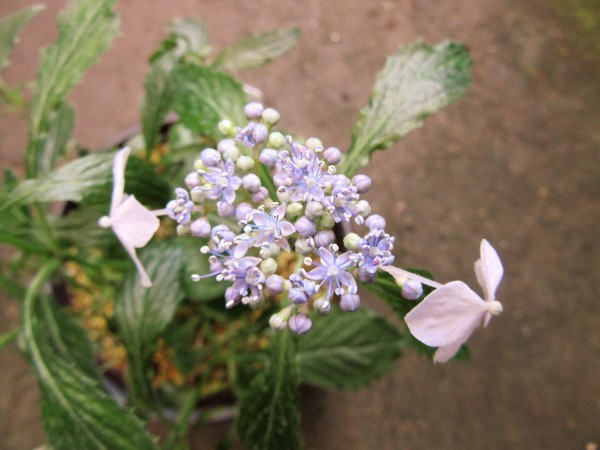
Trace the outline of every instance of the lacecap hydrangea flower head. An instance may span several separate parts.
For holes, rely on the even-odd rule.
[[[401,288],[402,297],[398,301],[421,299],[423,292],[422,283],[434,288],[405,318],[413,336],[430,346],[440,347],[433,360],[443,363],[451,358],[479,324],[503,310],[493,296],[502,276],[502,265],[496,252],[486,240],[482,242],[481,259],[476,266],[479,281],[484,290],[485,301],[459,280],[444,285],[393,266],[394,237],[385,232],[386,222],[382,216],[371,213],[371,208],[364,196],[371,188],[371,178],[360,173],[350,178],[336,169],[344,156],[337,147],[326,147],[318,138],[310,138],[302,142],[272,129],[280,119],[278,111],[251,102],[243,108],[248,123],[235,124],[225,119],[219,123],[219,129],[225,137],[215,147],[202,150],[191,171],[185,178],[185,186],[175,189],[175,198],[161,211],[145,212],[138,206],[131,219],[147,220],[157,215],[166,214],[177,223],[178,234],[203,238],[208,242],[198,247],[200,252],[209,256],[210,272],[191,276],[198,283],[209,277],[228,284],[225,294],[225,308],[232,308],[239,304],[258,309],[267,302],[279,305],[279,311],[271,316],[269,323],[274,330],[288,329],[297,334],[308,333],[316,316],[327,314],[335,304],[349,313],[361,306],[357,283],[375,282],[379,270],[389,272]],[[126,249],[138,246],[122,237],[119,226],[113,227]],[[281,254],[293,255],[292,271],[282,263]],[[356,224],[365,230],[362,236],[350,231],[344,224]],[[136,261],[146,286],[148,281],[134,253],[130,252]],[[116,156],[115,166],[123,166],[122,156]],[[123,188],[115,174],[115,190]],[[142,232],[144,240],[156,230]],[[135,227],[126,219],[129,230]]]

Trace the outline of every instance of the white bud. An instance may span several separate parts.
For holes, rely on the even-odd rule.
[[[296,252],[305,255],[311,252],[311,248],[308,244],[306,239],[302,238],[298,238],[295,242],[295,248]]]
[[[361,200],[356,203],[356,204],[359,214],[364,217],[369,215],[371,211],[371,208],[369,204],[366,200]]]
[[[305,211],[306,216],[313,220],[323,215],[325,211],[323,204],[321,202],[311,201],[307,203]]]
[[[498,315],[503,312],[503,307],[501,303],[497,301],[493,300],[495,301],[489,301],[488,304],[488,312],[493,315]]]
[[[268,142],[269,147],[273,147],[275,149],[280,149],[287,143],[283,134],[279,132],[274,132],[269,135]]]
[[[358,245],[358,243],[361,239],[360,236],[355,233],[349,233],[344,237],[343,242],[344,246],[349,250],[356,250]]]
[[[218,127],[219,131],[225,135],[230,136],[236,136],[237,132],[234,125],[233,125],[231,121],[227,120],[223,120],[218,123]]]
[[[329,212],[324,212],[324,213],[319,223],[320,227],[326,229],[331,229],[335,225],[335,221],[334,220]]]
[[[245,175],[242,179],[242,187],[248,191],[248,192],[253,193],[257,192],[261,188],[261,184],[260,180],[258,176],[252,173]],[[242,158],[238,159],[238,164]]]
[[[274,274],[277,270],[277,265],[276,261],[272,258],[267,258],[260,264],[260,268],[263,273],[268,276]]]
[[[257,102],[252,102],[247,104],[246,104],[244,108],[244,113],[248,119],[255,119],[255,120],[260,118],[264,109],[263,105]]]
[[[279,187],[277,191],[277,196],[280,202],[284,203],[288,203],[291,202],[291,195],[288,189],[283,188],[285,187]]]
[[[187,174],[185,178],[185,183],[188,189],[191,189],[200,185],[200,180],[199,176],[197,172],[192,172],[188,174]]]
[[[331,310],[331,306],[330,302],[326,300],[327,299],[321,297],[314,301],[313,306],[313,307],[319,314],[324,315],[328,314]]]
[[[239,157],[236,163],[237,166],[240,170],[245,171],[249,171],[253,168],[255,163],[253,158],[252,157],[243,155]]]
[[[263,112],[261,116],[263,121],[268,125],[275,125],[280,119],[280,115],[278,111],[272,108],[266,108]]]
[[[180,236],[190,236],[191,234],[190,228],[188,225],[184,225],[180,224],[178,225],[177,226],[177,234]]]
[[[303,209],[303,205],[301,203],[297,202],[292,202],[287,205],[286,212],[286,216],[290,218],[293,218],[298,216],[302,213]]]
[[[308,138],[305,143],[306,147],[310,148],[310,149],[314,150],[319,147],[323,148],[322,147],[322,142],[320,139],[313,137],[309,138]]]

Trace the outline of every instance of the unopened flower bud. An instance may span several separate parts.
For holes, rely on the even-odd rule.
[[[300,238],[296,240],[295,244],[295,248],[296,252],[301,254],[304,255],[308,254],[311,250],[311,247],[307,244],[307,240],[303,238]]]
[[[366,175],[362,174],[358,174],[352,178],[352,184],[356,187],[358,192],[362,194],[368,192],[371,186],[371,178]]]
[[[355,233],[349,233],[343,238],[343,243],[346,249],[351,250],[356,250],[358,247],[358,243],[361,239],[360,236]]]
[[[221,154],[216,150],[211,148],[207,148],[203,150],[200,155],[202,162],[206,167],[215,167],[222,161]]]
[[[369,283],[374,281],[376,276],[376,271],[373,272],[360,267],[357,272],[358,278],[361,282],[365,283]]]
[[[235,215],[235,206],[226,202],[222,201],[221,201],[217,203],[217,211],[219,215],[219,216],[227,218],[227,217],[231,217]]]
[[[373,214],[366,219],[365,224],[368,228],[372,230],[377,229],[383,230],[386,226],[386,222],[384,218],[383,217],[379,215]]]
[[[369,215],[371,211],[371,208],[369,204],[366,200],[361,200],[356,203],[356,206],[360,216],[365,217]]]
[[[329,313],[331,309],[331,305],[329,301],[328,301],[324,298],[321,297],[314,301],[313,306],[314,310],[320,314],[325,315]]]
[[[277,196],[280,202],[284,203],[288,203],[291,202],[291,196],[290,191],[284,188],[279,188],[277,191]]]
[[[265,250],[261,250],[261,256],[266,259],[270,258],[274,258],[278,256],[281,250],[281,249],[277,244],[273,243],[271,243],[269,247]]]
[[[262,114],[264,109],[263,105],[257,102],[252,102],[247,104],[246,104],[244,108],[244,113],[248,119],[255,120],[260,118]]]
[[[401,286],[401,294],[405,299],[410,300],[417,300],[422,296],[423,292],[422,284],[416,280],[406,279]]]
[[[352,294],[346,293],[341,296],[340,306],[342,310],[349,312],[354,312],[359,308],[360,304],[360,297],[356,294]]]
[[[306,206],[305,211],[306,216],[313,220],[317,218],[322,216],[324,213],[325,209],[322,203],[321,202],[313,201],[309,201]]]
[[[242,179],[242,187],[251,193],[255,193],[259,190],[261,186],[261,182],[258,176],[252,173],[245,175]],[[239,161],[242,159],[241,157],[238,161],[239,165]]]
[[[274,132],[269,135],[268,141],[268,145],[276,149],[280,149],[286,144],[285,137],[282,133],[278,132]]]
[[[272,108],[266,108],[263,112],[261,116],[264,123],[271,126],[276,124],[280,119],[280,115],[278,111]]]
[[[311,236],[315,234],[316,230],[316,223],[307,217],[303,216],[295,222],[295,228],[298,234],[302,237],[306,238]]]
[[[225,160],[230,159],[235,162],[240,158],[240,152],[236,145],[226,146],[224,153],[223,151],[223,156]]]
[[[323,230],[316,233],[313,237],[314,243],[317,248],[326,247],[335,242],[335,233],[331,230]]]
[[[283,277],[279,276],[280,275],[273,274],[266,279],[265,286],[268,294],[273,295],[277,295],[283,291],[284,281]]]
[[[291,314],[292,307],[290,306],[271,316],[269,320],[269,324],[272,329],[276,331],[284,331],[287,325],[287,322]]]
[[[188,225],[179,224],[178,226],[177,224],[177,232],[178,236],[189,236],[191,235],[190,226]]]
[[[185,176],[185,183],[189,190],[200,185],[200,178],[197,172],[192,172]]]
[[[488,309],[489,313],[495,316],[500,314],[503,310],[503,306],[500,302],[493,300],[495,301],[492,301],[488,302]]]
[[[200,186],[196,186],[190,190],[190,197],[193,202],[197,203],[201,203],[205,200],[204,191]]]
[[[197,171],[204,171],[206,170],[206,166],[203,163],[201,158],[194,160],[194,169]]]
[[[245,220],[247,219],[248,214],[252,212],[253,208],[252,205],[246,202],[241,202],[243,203],[238,204],[236,208],[235,216],[238,221]]]
[[[266,148],[261,151],[261,152],[259,156],[259,161],[264,165],[268,167],[274,167],[278,160],[278,151],[271,148]]]
[[[338,164],[342,159],[342,154],[340,150],[338,148],[334,147],[329,147],[323,152],[323,156],[324,158],[329,164],[334,165]]]
[[[204,218],[200,218],[190,223],[190,230],[192,235],[196,237],[210,237],[211,231],[211,226],[209,222]]]
[[[298,216],[302,213],[303,209],[303,205],[301,203],[297,202],[292,202],[287,205],[286,212],[286,214],[289,218],[293,218]]]
[[[272,258],[267,258],[260,264],[260,268],[262,272],[266,275],[273,275],[277,270],[277,262]]]
[[[252,201],[256,203],[260,203],[264,201],[268,196],[268,190],[264,187],[260,187],[259,190],[252,194]]]
[[[335,225],[335,221],[334,220],[329,212],[324,212],[319,223],[320,227],[326,229],[331,229]]]
[[[237,167],[241,170],[246,172],[251,170],[254,166],[255,163],[253,158],[252,157],[243,155],[239,157],[236,163]]]
[[[303,314],[297,314],[289,318],[288,325],[290,330],[296,334],[301,335],[307,333],[310,329],[312,325],[310,318]]]
[[[305,144],[307,148],[314,150],[320,147],[322,148],[322,142],[319,138],[311,137],[306,140]]]
[[[227,120],[223,120],[218,123],[218,127],[219,131],[225,135],[230,136],[234,136],[238,133],[237,132],[234,126],[231,121]]]

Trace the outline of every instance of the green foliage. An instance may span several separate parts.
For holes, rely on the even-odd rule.
[[[393,368],[394,361],[400,354],[405,342],[403,336],[387,321],[370,310],[362,308],[351,314],[335,308],[327,317],[320,317],[314,323],[309,333],[299,339],[296,359],[298,364],[301,382],[307,383],[329,388],[358,388],[376,379]]]
[[[432,47],[421,43],[400,47],[396,53],[388,58],[384,67],[378,76],[367,106],[361,110],[352,132],[352,143],[342,163],[341,172],[349,176],[368,163],[374,151],[386,149],[413,129],[422,125],[425,118],[449,104],[457,98],[462,96],[470,84],[471,58],[467,49],[463,45],[453,42],[443,41]]]
[[[82,334],[73,326],[65,326],[64,317],[58,320],[55,315],[57,309],[44,307],[40,302],[50,302],[50,298],[37,296],[45,283],[57,267],[57,262],[46,264],[31,284],[28,290],[23,307],[22,337],[24,345],[36,373],[42,394],[42,417],[49,446],[57,450],[70,450],[76,448],[95,450],[105,449],[131,450],[156,448],[153,438],[146,432],[142,423],[129,411],[121,409],[115,402],[99,385],[98,381],[90,375],[87,369],[79,365],[82,355],[74,352],[72,344],[80,340]],[[77,353],[83,348],[78,347]],[[60,323],[59,327],[52,326]]]
[[[149,368],[150,358],[156,347],[156,341],[172,319],[177,307],[184,297],[182,281],[182,251],[179,245],[171,241],[164,241],[150,245],[140,252],[140,259],[144,265],[153,284],[152,288],[145,288],[141,285],[137,271],[132,269],[127,276],[122,289],[118,295],[113,317],[118,325],[118,333],[128,351],[129,369],[129,386],[134,399],[138,404],[147,405],[152,403]]]
[[[22,9],[0,20],[0,71],[9,65],[8,58],[16,42],[18,34],[25,25],[38,13],[44,9],[44,5],[37,4],[32,6]]]
[[[110,203],[110,198],[113,182],[112,170],[114,153],[99,153],[85,156],[68,163],[61,167],[36,179],[26,180],[17,185],[11,192],[5,194],[5,198],[0,207],[0,213],[17,206],[35,202],[70,201],[88,203]],[[125,173],[126,182],[125,193],[134,194],[142,203],[159,206],[164,206],[170,197],[170,190],[168,184],[158,176],[147,164],[136,158],[130,158]]]
[[[186,296],[189,300],[206,301],[210,301],[218,298],[222,299],[228,283],[217,282],[215,277],[208,277],[196,282],[192,281],[191,275],[196,274],[210,274],[210,265],[208,261],[208,255],[201,254],[199,250],[201,246],[205,245],[207,241],[202,239],[194,238],[186,238],[181,239],[184,262],[184,285]]]
[[[288,330],[272,337],[270,343],[270,355],[269,364],[253,381],[249,389],[240,401],[240,409],[237,427],[240,438],[247,448],[260,450],[299,449],[300,427],[299,382],[297,367],[294,359],[295,353],[295,339]]]
[[[70,122],[65,117],[69,110],[66,97],[90,65],[96,61],[118,32],[118,20],[112,9],[115,0],[73,0],[59,18],[59,39],[43,51],[31,107],[29,126],[29,141],[25,157],[25,163],[28,177],[33,177],[51,170],[64,148],[56,146],[67,141],[71,131],[66,125]]]
[[[191,130],[202,135],[216,137],[220,135],[217,126],[219,121],[227,119],[237,124],[245,124],[246,120],[243,114],[243,107],[248,102],[240,83],[231,76],[207,67],[203,67],[191,64],[185,64],[178,67],[173,74],[177,90],[174,107],[182,124]]]
[[[262,66],[285,53],[295,45],[299,38],[301,33],[298,28],[290,28],[286,29],[274,30],[254,34],[244,37],[230,47],[225,49],[217,55],[212,64],[213,67],[233,71],[244,69],[255,68]]]

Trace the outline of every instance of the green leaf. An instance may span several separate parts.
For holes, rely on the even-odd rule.
[[[0,213],[16,206],[36,202],[66,201],[110,204],[113,181],[112,171],[114,152],[92,154],[79,158],[59,168],[36,179],[26,180],[22,182],[12,191],[8,193],[0,204]],[[168,184],[157,175],[147,164],[136,158],[130,156],[125,173],[126,182],[125,187],[125,193],[135,195],[139,201],[148,206],[164,206],[170,197],[170,190]]]
[[[232,46],[219,53],[212,64],[213,67],[233,71],[259,67],[264,65],[288,51],[295,45],[299,38],[301,33],[298,28],[283,29],[261,32],[244,37],[237,42]]]
[[[151,288],[142,288],[137,271],[132,271],[127,275],[122,289],[118,294],[114,314],[120,336],[127,349],[129,361],[129,386],[134,400],[138,402],[138,406],[152,404],[153,398],[150,385],[150,358],[156,346],[156,341],[172,319],[177,307],[184,297],[182,278],[182,249],[177,241],[162,241],[149,246],[140,252],[140,259],[153,283]]]
[[[351,145],[342,163],[341,171],[349,176],[368,163],[374,151],[386,149],[413,129],[421,126],[426,117],[448,105],[457,98],[462,96],[470,84],[471,65],[472,61],[468,51],[463,45],[453,42],[444,41],[432,47],[419,43],[404,47],[400,47],[396,53],[388,58],[383,69],[379,74],[367,106],[361,110],[353,129]]]
[[[112,449],[121,450],[156,449],[154,439],[147,433],[142,422],[137,419],[132,412],[120,408],[116,403],[100,386],[97,380],[91,377],[71,358],[72,354],[66,355],[61,347],[56,345],[56,330],[60,333],[60,341],[71,342],[78,336],[66,336],[71,329],[48,330],[48,319],[53,311],[41,308],[40,301],[49,301],[49,297],[39,298],[38,294],[47,280],[57,267],[57,263],[53,262],[43,267],[29,287],[23,306],[23,317],[22,334],[24,345],[35,371],[42,393],[42,417],[49,446],[56,450],[78,449],[103,450]]]
[[[395,359],[399,356],[404,345],[404,337],[387,321],[370,310],[362,308],[353,313],[347,313],[336,308],[326,317],[320,317],[314,324],[309,333],[299,338],[297,358],[301,381],[307,383],[330,388],[357,388],[371,382],[393,368]]]
[[[18,330],[13,330],[4,333],[0,335],[0,350],[10,343],[18,336],[19,332]]]
[[[32,102],[29,125],[29,141],[25,157],[25,163],[28,177],[33,177],[51,170],[56,162],[59,152],[63,149],[52,146],[57,143],[48,137],[57,132],[53,129],[57,122],[52,120],[52,114],[65,107],[66,97],[70,90],[74,87],[88,67],[96,61],[118,32],[118,19],[111,8],[116,0],[73,0],[61,14],[59,20],[59,36],[57,41],[43,51],[41,64],[37,74],[36,85]]]
[[[21,30],[34,16],[45,8],[42,4],[37,4],[30,7],[24,8],[0,20],[0,70],[4,69],[8,64],[8,58],[17,40],[18,35]]]
[[[188,64],[177,67],[173,74],[177,90],[174,107],[179,116],[181,123],[193,131],[203,135],[215,137],[220,136],[217,126],[219,121],[226,119],[230,120],[235,124],[241,124],[245,125],[246,121],[243,114],[243,108],[247,100],[240,83],[231,76],[206,67]]]
[[[206,55],[211,51],[208,45],[208,31],[204,23],[192,18],[188,18],[183,20],[179,19],[174,20],[170,23],[168,28],[169,38],[164,41],[159,48],[150,58],[150,62],[154,62],[163,56],[168,53],[172,53],[178,58],[185,58],[186,61],[196,61],[201,63]]]
[[[266,450],[277,450],[281,449],[292,450],[300,448],[300,424],[299,381],[295,359],[295,339],[288,330],[273,336],[270,341],[270,364],[253,381],[249,389],[240,401],[240,409],[237,426],[239,435],[244,445],[249,449]]]

